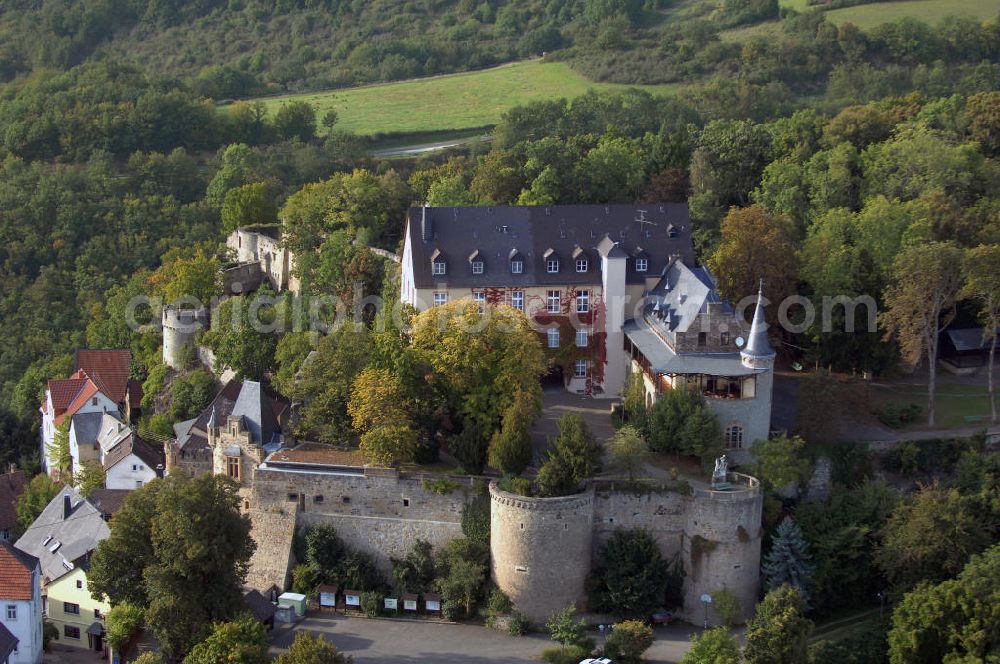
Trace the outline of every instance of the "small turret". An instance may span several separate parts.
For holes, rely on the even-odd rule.
[[[757,302],[748,337],[747,342],[740,352],[743,365],[752,368],[770,368],[774,362],[775,352],[769,341],[765,319],[763,297],[763,282],[761,282]]]

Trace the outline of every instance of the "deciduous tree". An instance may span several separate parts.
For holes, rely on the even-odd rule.
[[[184,664],[219,664],[223,662],[237,662],[241,664],[266,664],[269,660],[267,656],[268,643],[264,624],[248,613],[234,621],[216,623],[211,634],[193,648],[184,660]]]
[[[18,527],[22,532],[28,529],[46,507],[58,494],[60,490],[60,485],[56,483],[47,475],[43,473],[37,475],[31,479],[24,491],[17,499],[15,510],[16,510]]]
[[[754,617],[747,623],[746,640],[743,656],[745,664],[807,664],[807,640],[813,629],[813,623],[805,617],[805,602],[799,590],[789,585],[784,585],[776,589],[771,590],[757,606]]]
[[[740,664],[740,648],[737,639],[731,635],[726,627],[717,627],[691,636],[691,647],[683,656],[679,664]]]
[[[984,326],[984,339],[990,340],[990,350],[987,366],[988,388],[990,399],[992,423],[998,423],[998,414],[994,380],[994,368],[1000,325],[1000,245],[979,245],[967,252],[964,267],[964,283],[961,296],[977,300],[980,307],[980,319]]]
[[[277,209],[266,184],[260,182],[256,182],[233,188],[226,193],[221,211],[223,229],[227,232],[231,232],[240,227],[249,226],[272,225],[277,222]]]
[[[325,639],[323,635],[314,635],[307,631],[298,631],[290,647],[273,660],[277,664],[352,664],[353,658],[338,651],[336,647]]]
[[[629,424],[619,429],[609,442],[609,448],[612,464],[620,470],[625,471],[631,481],[634,477],[636,472],[642,468],[645,461],[650,453],[649,448],[639,429]]]
[[[893,281],[885,295],[887,309],[882,315],[887,340],[895,339],[899,344],[903,360],[915,365],[926,355],[929,376],[928,389],[928,426],[935,426],[936,375],[940,332],[954,319],[957,296],[962,286],[962,251],[949,242],[926,242],[904,248],[893,264]]]

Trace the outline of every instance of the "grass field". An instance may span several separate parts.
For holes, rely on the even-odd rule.
[[[990,415],[989,397],[986,387],[977,385],[939,384],[936,389],[935,401],[936,419],[936,426],[940,428],[968,427],[988,424]],[[922,385],[901,385],[890,387],[878,395],[879,403],[884,404],[890,402],[900,404],[913,403],[924,409],[923,413],[909,429],[920,429],[926,426],[927,387]],[[978,421],[970,422],[966,417],[980,417]]]
[[[339,115],[337,127],[366,135],[381,133],[410,133],[477,128],[495,124],[505,110],[534,100],[578,97],[589,89],[610,90],[638,87],[659,94],[675,91],[677,87],[668,85],[636,86],[596,83],[573,71],[566,63],[531,60],[480,71],[322,92],[262,98],[271,113],[275,112],[282,104],[292,100],[306,101],[314,107],[319,118],[332,107]]]
[[[995,18],[1000,12],[1000,4],[995,0],[906,0],[862,5],[827,11],[827,18],[836,25],[850,21],[863,29],[868,29],[880,24],[904,17],[909,17],[933,24],[950,15],[974,17],[980,19]]]
[[[1000,4],[995,0],[893,0],[831,10],[826,12],[827,19],[837,25],[850,22],[865,30],[904,17],[914,18],[933,25],[948,16],[970,17],[980,19],[996,18],[1000,13]],[[755,25],[727,30],[720,33],[720,38],[725,41],[742,43],[755,38],[768,38],[779,30],[779,21],[770,21]],[[822,11],[821,6],[809,5],[807,0],[779,0],[780,5],[800,12],[809,11]]]

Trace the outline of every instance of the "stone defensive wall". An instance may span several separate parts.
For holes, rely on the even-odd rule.
[[[476,496],[475,478],[453,478],[458,487],[443,495],[425,486],[424,479],[439,480],[441,476],[408,475],[395,470],[350,466],[338,467],[264,463],[257,468],[252,491],[253,511],[294,515],[298,529],[320,524],[333,526],[348,546],[371,555],[383,571],[389,573],[392,558],[402,558],[419,538],[425,540],[438,549],[451,540],[462,537],[461,518],[464,504]],[[281,556],[281,550],[269,557]],[[280,578],[273,583],[283,586]]]
[[[698,624],[706,618],[700,596],[728,589],[740,599],[745,617],[749,616],[758,596],[762,497],[757,479],[731,472],[729,491],[698,489],[682,493],[665,486],[637,489],[628,482],[594,481],[583,493],[557,498],[526,497],[506,492],[490,484],[492,578],[524,614],[536,624],[544,624],[553,612],[572,604],[586,610],[585,579],[599,559],[601,547],[617,529],[644,529],[653,536],[666,559],[679,554],[686,572],[683,617]],[[292,533],[309,525],[332,525],[348,546],[370,554],[384,571],[389,572],[392,558],[404,557],[417,539],[427,540],[437,549],[461,535],[461,516],[464,505],[480,494],[483,478],[451,477],[452,491],[435,492],[430,483],[443,477],[356,466],[264,462],[257,468],[251,495],[251,510],[258,550],[252,563],[251,577],[255,587],[286,586],[294,562],[290,555]],[[711,625],[720,622],[710,609],[708,618]],[[279,529],[265,523],[294,523]]]

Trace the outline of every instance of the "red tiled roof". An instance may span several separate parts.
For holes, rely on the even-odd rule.
[[[71,417],[93,397],[100,391],[93,381],[88,378],[84,382],[80,390],[63,413],[57,413],[54,422],[57,426],[61,425],[66,417]]]
[[[129,373],[131,358],[131,352],[126,349],[77,349],[76,354],[76,369],[84,371],[94,382],[101,392],[117,403],[124,404],[129,378]]]
[[[0,476],[0,530],[11,529],[15,527],[17,522],[16,507],[16,500],[24,491],[27,483],[24,473],[20,471],[14,471]]]
[[[38,564],[37,558],[15,548],[7,542],[0,542],[0,599],[13,600],[31,600],[33,596],[33,578],[32,573]]]
[[[48,390],[50,394],[55,414],[61,414],[72,402],[82,387],[87,382],[87,378],[70,378],[66,379],[48,380]]]

